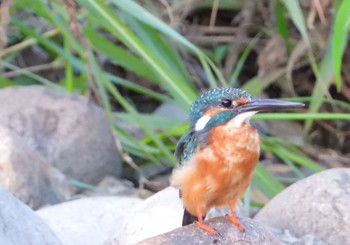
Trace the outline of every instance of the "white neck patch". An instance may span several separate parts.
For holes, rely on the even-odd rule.
[[[238,128],[242,126],[244,122],[245,123],[249,123],[250,118],[259,111],[252,111],[250,112],[245,112],[240,114],[236,116],[229,122],[230,124],[231,125]]]
[[[211,116],[207,115],[202,116],[200,119],[198,119],[195,125],[195,131],[199,131],[203,129],[211,118]]]
[[[232,126],[237,128],[241,127],[244,123],[249,123],[250,118],[259,111],[252,111],[250,112],[245,112],[240,114],[236,116],[229,122]],[[211,118],[212,117],[208,115],[204,115],[199,119],[198,120],[195,125],[195,131],[199,131],[205,128],[206,124],[208,123]]]

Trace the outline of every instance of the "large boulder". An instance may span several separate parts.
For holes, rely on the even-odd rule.
[[[50,227],[65,245],[75,245],[80,244],[89,245],[104,244],[108,237],[121,227],[123,220],[121,217],[127,215],[132,215],[131,210],[133,206],[141,201],[140,199],[128,197],[116,197],[110,196],[108,197],[95,197],[85,198],[67,202],[42,209],[37,211],[37,213]]]
[[[32,210],[17,199],[11,194],[6,191],[2,188],[0,188],[0,244],[9,245],[26,245],[30,244],[37,245],[57,245],[62,244],[55,235],[50,229]]]
[[[6,190],[11,192],[18,198],[34,209],[47,204],[53,204],[64,201],[71,196],[71,192],[69,184],[65,177],[55,168],[51,165],[39,154],[24,142],[18,135],[6,128],[0,125],[0,185],[4,187]]]
[[[230,222],[225,217],[216,217],[205,222],[218,231],[219,235],[214,236],[202,230],[193,224],[188,226],[179,228],[167,233],[147,239],[137,244],[138,245],[174,245],[211,244],[230,245],[234,244],[239,245],[248,245],[252,244],[267,245],[279,245],[280,243],[276,237],[266,228],[258,222],[248,218],[240,218],[241,223],[245,227],[245,231],[242,233]]]
[[[255,219],[269,226],[288,230],[298,237],[312,234],[321,239],[327,244],[350,244],[350,210],[349,206],[350,200],[350,169],[343,168],[331,169],[315,174],[292,185],[274,198],[256,215]]]
[[[31,147],[35,150],[50,163],[66,175],[67,177],[94,184],[101,180],[106,174],[118,176],[121,171],[121,163],[119,154],[109,125],[105,117],[103,110],[83,96],[68,94],[62,91],[49,89],[41,86],[27,86],[23,87],[13,87],[0,90],[0,123],[14,132]]]

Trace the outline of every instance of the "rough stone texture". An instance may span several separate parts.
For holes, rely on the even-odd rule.
[[[245,232],[241,233],[237,228],[224,217],[217,217],[207,221],[207,223],[218,231],[220,235],[214,236],[202,230],[195,225],[191,225],[179,228],[167,233],[151,238],[145,240],[137,244],[140,245],[163,245],[208,244],[215,244],[230,245],[234,244],[241,245],[245,244],[249,245],[253,244],[268,245],[273,245],[280,244],[278,240],[274,237],[272,233],[261,224],[248,218],[240,218],[241,223],[245,226]]]
[[[61,243],[55,235],[49,228],[32,210],[17,199],[11,194],[4,190],[5,189],[0,188],[0,244],[9,245],[57,245]]]
[[[269,202],[257,215],[255,219],[269,226],[288,230],[298,237],[313,233],[327,244],[350,244],[350,210],[349,206],[350,200],[350,169],[343,168],[327,170],[311,176],[292,185],[285,190]]]
[[[37,213],[50,227],[65,245],[78,245],[76,244],[92,245],[103,244],[110,235],[121,226],[121,216],[130,214],[130,210],[133,206],[141,201],[141,199],[124,197],[93,197],[75,200],[46,208],[37,211]]]
[[[274,228],[269,227],[269,229],[278,239],[283,245],[326,245],[326,243],[321,239],[315,235],[314,234],[310,234],[304,235],[300,237],[297,237],[288,230],[284,229],[280,229]]]
[[[121,166],[119,155],[115,145],[111,130],[106,120],[102,109],[101,109],[84,97],[76,95],[71,95],[57,90],[53,90],[40,86],[26,86],[22,87],[13,87],[0,90],[0,123],[19,135],[23,140],[67,176],[82,181],[95,184],[103,178],[106,174],[115,175],[120,174]]]
[[[114,232],[114,233],[105,244],[122,245],[129,245],[134,244],[143,240],[175,229],[181,226],[183,214],[183,205],[180,199],[178,190],[172,187],[168,187],[149,198],[139,204],[135,205],[133,209],[128,214],[121,218],[120,225]],[[227,208],[221,209],[213,210],[208,214],[208,218],[212,217],[221,216],[228,212]]]
[[[8,129],[0,125],[0,183],[6,190],[11,192],[18,198],[34,209],[47,204],[54,204],[66,200],[71,194],[68,182],[64,176],[55,168],[49,164],[46,160],[35,151],[22,141],[20,137]]]

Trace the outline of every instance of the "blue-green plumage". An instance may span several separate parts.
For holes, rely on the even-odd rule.
[[[192,104],[191,109],[190,119],[191,127],[193,127],[200,117],[202,117],[203,113],[207,111],[209,108],[214,107],[222,107],[221,102],[222,101],[226,99],[229,100],[235,100],[239,98],[246,98],[249,100],[253,97],[245,91],[240,89],[234,88],[215,88],[204,93]]]
[[[179,162],[179,164],[181,164],[186,161],[186,160],[192,156],[197,147],[197,143],[196,136],[194,131],[190,130],[191,131],[188,131],[182,136],[178,142],[175,152],[175,156],[176,156]]]

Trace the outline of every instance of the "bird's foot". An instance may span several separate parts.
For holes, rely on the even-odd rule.
[[[240,231],[241,232],[243,233],[245,230],[245,229],[238,219],[237,218],[235,214],[231,214],[233,215],[226,215],[226,218],[237,227]]]
[[[213,235],[218,235],[219,233],[213,228],[207,225],[203,222],[196,221],[195,224],[196,225],[200,228],[209,233]]]

